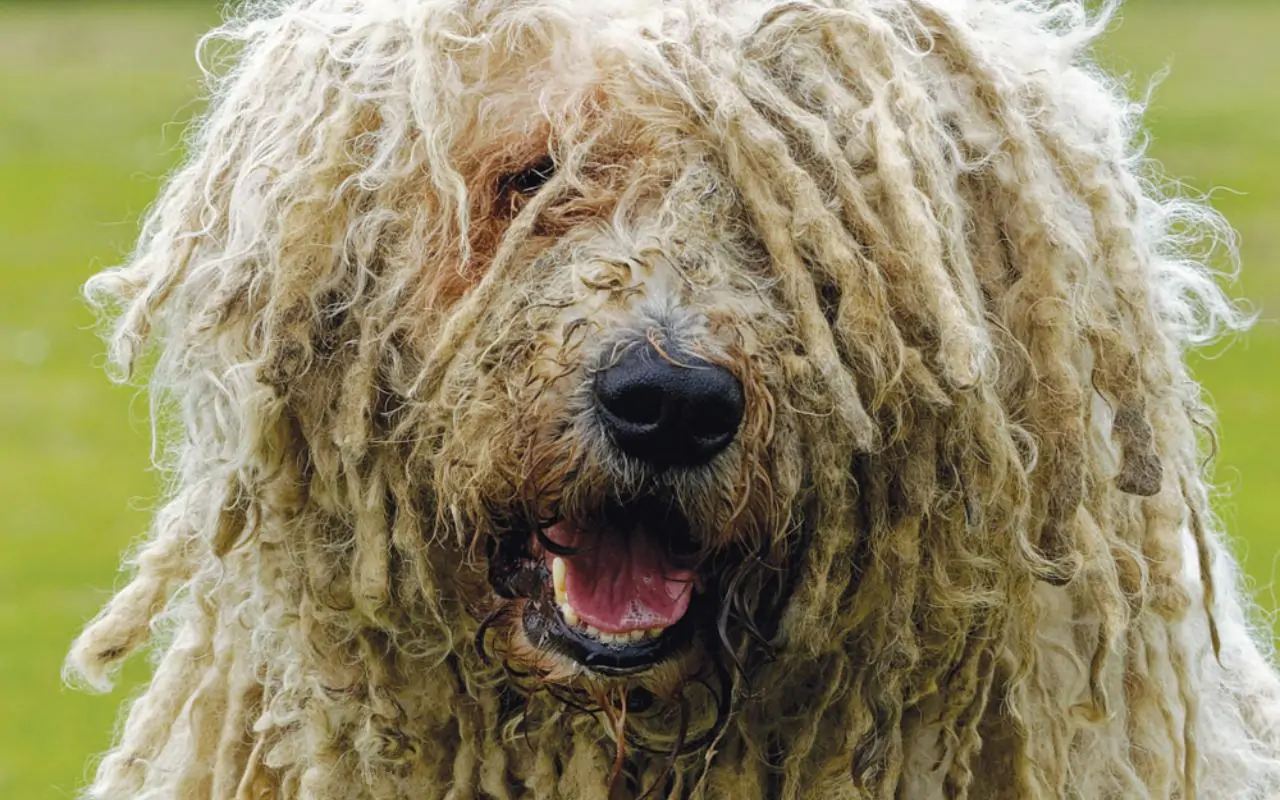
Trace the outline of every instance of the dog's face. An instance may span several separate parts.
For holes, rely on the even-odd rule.
[[[803,349],[771,256],[713,144],[639,99],[636,77],[619,67],[590,90],[587,136],[574,141],[553,129],[537,130],[528,141],[489,143],[518,160],[472,179],[482,218],[496,241],[523,223],[530,231],[496,266],[520,277],[496,288],[461,368],[441,390],[451,420],[441,424],[435,486],[444,502],[468,492],[467,544],[488,578],[469,601],[487,617],[482,646],[497,652],[515,672],[535,671],[543,680],[571,683],[607,678],[669,684],[705,669],[709,653],[745,613],[776,619],[783,590],[782,551],[803,524],[797,489],[808,479],[793,413],[823,414],[819,399],[795,396]],[[484,290],[481,274],[449,313],[465,306],[469,292]],[[743,584],[748,563],[763,573]],[[609,92],[610,84],[636,93],[621,97]],[[739,608],[725,605],[738,592]]]
[[[663,4],[640,16],[611,5],[575,16],[551,1],[522,10],[472,8],[464,18],[432,4],[444,33],[414,54],[432,61],[440,82],[412,85],[413,106],[400,109],[386,83],[403,79],[362,63],[349,68],[334,129],[316,135],[320,162],[293,164],[294,194],[320,198],[287,213],[281,226],[297,221],[299,243],[275,242],[293,286],[274,286],[262,375],[297,416],[308,464],[311,506],[339,511],[326,530],[356,526],[353,576],[370,576],[360,526],[368,509],[386,509],[394,546],[425,540],[448,607],[466,609],[478,649],[524,688],[643,687],[668,697],[705,678],[729,692],[728,665],[748,671],[781,643],[787,614],[808,620],[808,646],[827,640],[833,614],[873,614],[850,604],[861,528],[915,518],[953,476],[932,469],[933,424],[951,388],[977,380],[982,330],[963,319],[977,299],[951,288],[936,230],[917,236],[932,207],[922,193],[888,191],[875,165],[898,166],[905,152],[941,161],[941,126],[911,131],[911,142],[877,131],[866,103],[890,85],[887,74],[852,72],[861,47],[858,17],[808,6],[738,7],[733,15],[690,18]],[[309,278],[317,237],[343,242],[344,254],[324,281]],[[373,24],[342,46],[361,53],[387,32]],[[954,486],[944,486],[935,520],[961,515]],[[982,455],[996,461],[1016,457],[1006,437]],[[955,101],[939,89],[931,110],[942,115]],[[421,528],[406,534],[405,508]]]
[[[808,259],[854,258],[831,225],[820,182],[787,156],[788,144],[731,81],[739,68],[758,73],[762,92],[779,91],[775,73],[795,72],[821,35],[789,32],[787,50],[772,47],[768,36],[738,54],[736,65],[712,65],[650,45],[649,20],[556,19],[548,39],[488,37],[482,57],[463,47],[453,58],[462,77],[451,115],[460,118],[451,160],[466,187],[467,249],[421,266],[431,286],[431,324],[423,325],[422,370],[387,403],[391,441],[415,443],[403,460],[432,510],[443,564],[454,563],[458,600],[480,624],[476,645],[521,685],[643,686],[663,694],[736,663],[763,657],[794,591],[814,520],[808,507],[817,491],[844,492],[857,437],[843,411],[857,404],[834,388],[853,385],[838,362],[831,328],[855,303],[829,275],[816,286]],[[822,99],[797,84],[785,87],[814,126],[826,126]],[[736,92],[741,120],[717,123],[719,93]],[[815,489],[814,463],[847,465],[826,475],[827,489]],[[742,147],[741,126],[768,129]],[[833,502],[826,525],[850,511]],[[526,71],[515,85],[507,68],[519,62]],[[802,254],[813,233],[829,240]],[[814,357],[825,346],[834,368]]]

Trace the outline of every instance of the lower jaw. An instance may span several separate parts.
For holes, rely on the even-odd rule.
[[[625,644],[602,642],[567,624],[554,604],[547,598],[539,597],[528,600],[523,610],[522,623],[525,634],[535,647],[559,653],[596,673],[612,677],[620,677],[639,674],[676,655],[690,645],[696,625],[698,606],[696,599],[681,619],[667,628],[659,636]]]

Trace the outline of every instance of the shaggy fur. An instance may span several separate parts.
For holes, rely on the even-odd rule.
[[[1225,231],[1207,208],[1168,197],[1144,177],[1134,142],[1139,109],[1088,61],[1087,48],[1106,20],[1059,0],[630,0],[302,0],[252,4],[211,36],[212,101],[183,168],[166,184],[130,261],[91,280],[89,297],[116,312],[109,355],[124,376],[148,362],[168,441],[172,486],[130,580],[73,646],[68,672],[103,690],[116,664],[157,635],[155,670],[87,791],[91,798],[586,798],[652,796],[723,798],[1264,798],[1280,794],[1280,682],[1248,626],[1237,570],[1210,513],[1203,462],[1212,424],[1183,354],[1240,319],[1216,287],[1203,250]],[[513,519],[541,520],[644,492],[663,492],[690,520],[718,616],[690,652],[635,680],[606,680],[537,647],[519,629],[520,602],[499,599],[486,581],[487,554]],[[708,467],[659,473],[621,457],[598,430],[589,403],[590,374],[625,346],[648,338],[720,362],[741,378],[748,407],[739,438]]]

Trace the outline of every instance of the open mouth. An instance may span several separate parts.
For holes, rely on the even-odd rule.
[[[525,633],[535,646],[560,653],[602,674],[619,675],[640,672],[675,654],[690,641],[697,617],[699,578],[692,562],[697,548],[690,539],[684,516],[654,500],[613,505],[597,518],[587,521],[562,520],[528,534],[513,533],[502,537],[490,550],[490,581],[501,596],[526,598],[522,616]]]

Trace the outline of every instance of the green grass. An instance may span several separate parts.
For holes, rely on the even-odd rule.
[[[70,798],[86,776],[86,756],[105,747],[124,688],[104,698],[63,690],[57,677],[63,653],[79,627],[111,593],[119,553],[145,530],[159,478],[149,469],[146,400],[136,390],[110,386],[99,370],[102,349],[78,294],[79,285],[96,269],[121,260],[136,232],[136,220],[178,155],[180,122],[190,116],[197,87],[192,53],[196,36],[216,18],[211,4],[44,3],[0,4],[0,332],[0,629],[0,799]],[[1153,153],[1172,175],[1201,191],[1223,186],[1213,200],[1242,233],[1245,270],[1239,292],[1261,310],[1263,322],[1247,336],[1196,367],[1221,411],[1222,439],[1219,478],[1232,492],[1219,505],[1266,607],[1277,606],[1271,588],[1280,529],[1280,469],[1273,426],[1280,394],[1280,327],[1274,323],[1280,299],[1280,82],[1280,50],[1272,41],[1280,26],[1280,5],[1259,3],[1205,3],[1148,0],[1132,6],[1104,48],[1109,62],[1142,77],[1169,63],[1173,69],[1152,104]],[[122,683],[133,686],[146,668],[134,663]]]
[[[192,54],[198,32],[217,19],[211,5],[45,3],[0,6],[0,333],[0,561],[0,799],[72,798],[87,773],[86,756],[106,746],[122,695],[94,697],[60,687],[59,668],[69,640],[111,593],[120,552],[145,530],[159,479],[149,469],[146,400],[134,389],[111,386],[100,370],[102,347],[78,293],[81,282],[96,270],[120,260],[136,234],[136,221],[177,156],[181,126],[167,124],[188,117],[198,88]],[[145,670],[137,663],[128,672],[135,681]]]

